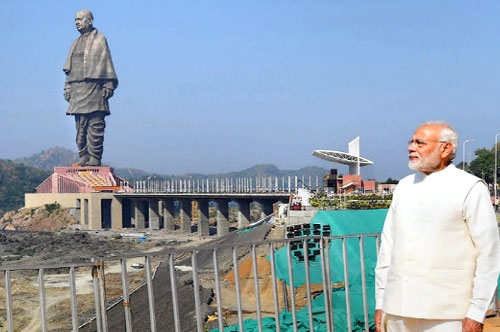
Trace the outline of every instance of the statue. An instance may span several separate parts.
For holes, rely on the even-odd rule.
[[[66,75],[66,80],[64,88],[64,98],[70,103],[66,114],[75,116],[76,132],[76,142],[80,158],[78,164],[82,166],[100,166],[103,152],[104,133],[106,125],[105,117],[110,114],[108,99],[112,97],[115,89],[118,85],[118,80],[114,68],[109,48],[105,37],[93,27],[93,14],[87,10],[81,10],[76,13],[75,21],[76,27],[81,35],[73,41],[63,69]]]

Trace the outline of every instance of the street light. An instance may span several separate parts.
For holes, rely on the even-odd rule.
[[[465,149],[466,143],[474,141],[474,139],[468,139],[463,142],[463,156],[462,169],[465,170]]]
[[[497,204],[497,163],[497,155],[498,151],[497,146],[498,136],[500,136],[500,133],[499,133],[495,135],[495,147],[494,145],[495,152],[494,171],[494,201],[495,207]]]

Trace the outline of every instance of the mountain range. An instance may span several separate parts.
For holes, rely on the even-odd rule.
[[[305,167],[298,170],[282,170],[271,164],[260,164],[241,171],[213,174],[191,173],[175,175],[151,173],[143,170],[131,168],[121,168],[112,166],[116,175],[131,182],[137,180],[145,180],[152,177],[159,179],[187,179],[226,178],[249,177],[271,177],[294,176],[300,177],[305,176],[319,177],[321,178],[328,173],[328,170],[316,166]],[[70,166],[78,161],[78,154],[62,147],[55,147],[30,156],[14,160],[15,162],[36,168],[48,171],[53,171],[54,166]]]
[[[70,166],[76,163],[79,159],[77,153],[61,147],[54,147],[29,156],[12,160],[0,159],[0,217],[6,212],[18,209],[24,206],[24,194],[35,192],[37,186],[51,174],[55,166]],[[315,166],[305,167],[298,170],[282,170],[271,164],[260,164],[241,171],[235,171],[226,173],[212,174],[191,173],[178,175],[157,174],[138,169],[130,168],[121,168],[112,166],[116,175],[130,182],[145,180],[154,177],[159,180],[164,179],[184,179],[231,178],[280,177],[290,176],[318,178],[321,179],[328,173],[328,170]]]

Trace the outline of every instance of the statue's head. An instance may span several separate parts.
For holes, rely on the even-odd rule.
[[[84,33],[91,30],[93,27],[93,14],[88,10],[81,10],[76,13],[75,22],[75,24],[77,29],[80,33]]]

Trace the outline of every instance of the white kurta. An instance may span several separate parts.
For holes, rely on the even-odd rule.
[[[467,317],[482,322],[497,285],[500,268],[500,249],[498,228],[488,189],[480,179],[450,165],[445,169],[427,176],[423,174],[414,174],[406,177],[400,181],[394,193],[393,200],[385,221],[376,270],[376,308],[396,316],[431,319],[460,319]]]

